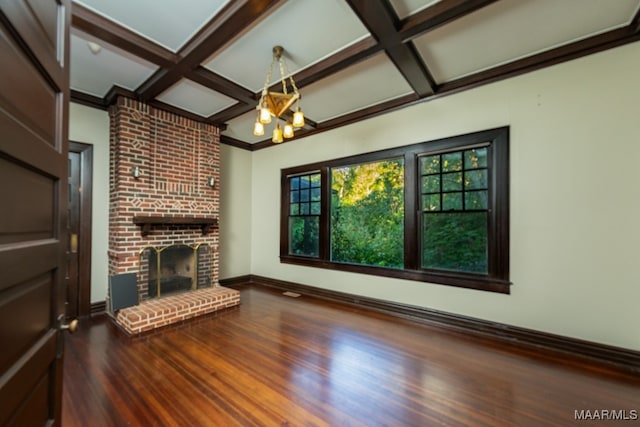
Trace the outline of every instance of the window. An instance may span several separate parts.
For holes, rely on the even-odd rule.
[[[480,132],[282,170],[281,262],[394,277],[505,293],[509,293],[509,206],[508,127]]]
[[[425,156],[419,158],[420,174],[422,237],[422,268],[480,273],[487,274],[487,248],[488,184],[487,147],[482,147]]]
[[[320,194],[320,173],[314,173],[290,178],[289,192],[290,196],[289,213],[289,246],[291,254],[314,257],[318,257],[319,251],[319,240]]]

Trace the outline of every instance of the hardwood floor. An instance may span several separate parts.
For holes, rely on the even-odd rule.
[[[85,320],[76,334],[66,337],[63,407],[63,426],[432,426],[508,426],[619,425],[620,421],[579,421],[575,416],[602,416],[604,410],[626,417],[629,425],[640,424],[640,378],[582,364],[553,354],[540,354],[355,307],[304,296],[297,298],[282,296],[282,292],[258,286],[241,286],[241,306],[132,338],[125,335],[103,315]]]

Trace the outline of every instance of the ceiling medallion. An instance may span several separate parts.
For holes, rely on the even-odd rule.
[[[283,55],[284,49],[282,46],[273,46],[273,57],[265,82],[260,99],[256,108],[258,111],[258,115],[254,124],[253,135],[260,136],[264,135],[264,125],[271,123],[272,117],[276,119],[276,126],[273,131],[271,140],[275,143],[282,143],[284,138],[290,138],[294,136],[294,129],[301,128],[304,126],[304,115],[300,108],[299,104],[301,96],[298,90],[292,75],[290,75],[287,65],[286,60]],[[273,67],[278,62],[282,87],[282,92],[274,92],[267,90],[272,77]],[[292,92],[288,92],[285,75],[289,75]],[[297,109],[291,114],[294,103]],[[285,123],[280,127],[280,119]]]

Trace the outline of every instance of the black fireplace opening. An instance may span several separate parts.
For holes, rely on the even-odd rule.
[[[141,299],[157,298],[212,286],[211,280],[212,270],[211,248],[207,243],[194,245],[176,244],[160,248],[152,247],[145,248],[141,251],[140,262],[140,279],[143,285],[141,291]]]

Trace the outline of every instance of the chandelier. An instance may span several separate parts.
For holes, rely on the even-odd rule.
[[[271,123],[272,117],[275,118],[276,125],[272,133],[272,141],[275,143],[282,143],[284,138],[290,138],[294,136],[294,129],[304,127],[304,115],[300,108],[299,103],[301,96],[297,88],[292,75],[288,77],[293,91],[289,92],[287,86],[285,77],[289,72],[285,58],[283,56],[284,48],[281,46],[273,46],[273,57],[257,107],[258,115],[254,124],[253,133],[256,137],[264,135],[264,125]],[[273,68],[277,61],[279,66],[280,78],[282,85],[282,92],[274,92],[267,90],[272,77]],[[291,108],[295,103],[296,109],[292,116],[289,113]],[[284,123],[280,127],[280,121]]]

